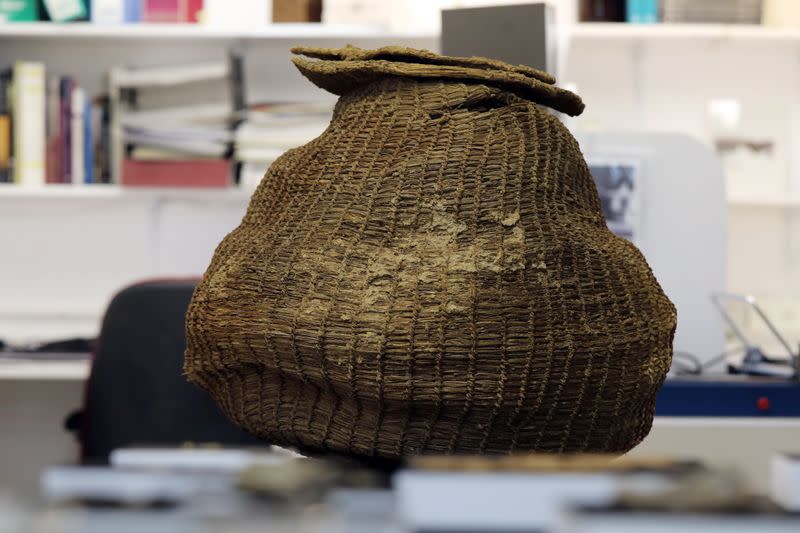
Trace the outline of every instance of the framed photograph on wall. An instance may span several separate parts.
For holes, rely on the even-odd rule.
[[[641,197],[641,187],[640,164],[634,160],[602,160],[592,159],[588,163],[597,188],[601,204],[609,229],[617,235],[636,243],[640,231]]]

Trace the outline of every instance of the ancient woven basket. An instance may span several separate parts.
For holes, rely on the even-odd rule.
[[[637,248],[607,230],[592,177],[572,135],[543,105],[574,115],[584,108],[578,96],[555,87],[548,73],[479,58],[453,58],[401,47],[367,51],[350,47],[338,50],[301,48],[294,51],[314,59],[294,58],[295,64],[311,82],[340,96],[330,127],[317,139],[282,156],[267,171],[240,226],[223,240],[195,294],[188,313],[185,369],[190,379],[209,391],[233,421],[271,443],[364,456],[396,457],[422,453],[502,453],[525,450],[623,452],[637,444],[651,428],[655,397],[670,364],[676,314]]]

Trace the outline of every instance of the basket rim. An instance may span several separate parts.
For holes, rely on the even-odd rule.
[[[378,79],[390,76],[423,79],[441,79],[466,82],[477,82],[514,93],[524,98],[573,116],[579,115],[585,107],[579,96],[555,85],[555,78],[546,72],[522,65],[513,65],[497,60],[479,57],[467,57],[445,56],[425,50],[393,46],[367,50],[348,45],[342,48],[293,47],[290,51],[297,56],[291,59],[302,74],[316,85],[334,94],[341,95]]]

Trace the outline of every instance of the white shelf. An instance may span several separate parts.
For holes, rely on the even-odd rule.
[[[104,25],[88,23],[65,23],[36,22],[32,23],[0,23],[0,39],[16,38],[95,39],[180,39],[188,40],[207,39],[233,40],[354,39],[404,40],[422,39],[429,40],[438,39],[439,35],[429,32],[401,31],[390,31],[380,26],[362,25],[335,25],[315,23],[284,23],[268,25],[260,28],[244,29],[220,28],[195,24],[150,24]],[[768,27],[756,24],[693,24],[668,23],[646,24],[610,23],[579,23],[567,27],[566,31],[572,40],[583,41],[608,40],[613,41],[698,39],[703,40],[739,40],[769,42],[800,42],[800,29]]]
[[[730,206],[737,207],[758,207],[781,208],[800,208],[800,195],[791,195],[779,196],[774,196],[755,197],[735,196],[729,196],[727,201]]]
[[[207,39],[233,40],[356,39],[403,40],[423,39],[428,40],[438,39],[438,35],[430,32],[394,31],[376,25],[338,25],[315,23],[285,23],[271,24],[260,28],[242,29],[223,28],[193,24],[148,24],[106,25],[87,23],[65,23],[35,22],[31,23],[10,23],[0,24],[0,39],[15,38],[98,39],[180,39],[188,40]],[[768,27],[756,24],[714,24],[668,23],[646,24],[610,23],[580,23],[569,26],[566,31],[573,40],[593,41],[598,40],[624,41],[677,39],[738,40],[769,42],[800,42],[800,29]]]
[[[89,359],[60,361],[42,361],[22,360],[0,359],[0,380],[56,381],[83,381],[88,378],[90,370],[90,363]]]
[[[685,40],[689,39],[719,41],[739,41],[771,43],[800,43],[800,29],[767,27],[755,24],[713,24],[669,23],[647,24],[607,23],[580,23],[571,27],[568,32],[573,41],[620,41]]]
[[[22,198],[58,198],[71,197],[104,198],[121,195],[122,191],[120,187],[101,185],[83,186],[61,185],[48,185],[40,187],[35,187],[21,186],[9,184],[2,184],[0,187],[0,199],[9,198],[15,199]]]
[[[316,23],[282,23],[269,25],[259,28],[243,29],[220,28],[195,24],[148,24],[106,25],[87,23],[69,23],[63,24],[44,22],[36,23],[10,23],[0,24],[0,39],[12,38],[99,39],[183,39],[187,40],[206,39],[279,40],[312,39],[379,39],[384,40],[433,39],[438,36],[429,33],[415,32],[390,32],[379,26],[347,25],[332,25]]]
[[[235,188],[187,188],[125,187],[114,185],[91,185],[81,186],[52,184],[39,187],[25,187],[7,184],[0,184],[0,203],[4,200],[47,199],[154,199],[241,202],[247,201],[254,191]],[[800,208],[800,195],[755,197],[733,196],[727,197],[727,203],[732,206]]]
[[[232,201],[246,201],[253,192],[233,187],[227,188],[170,188],[140,187],[125,187],[113,185],[66,185],[52,184],[39,187],[30,187],[6,184],[1,184],[0,189],[0,201],[7,199],[19,200],[32,199],[147,199],[155,198],[179,200]]]

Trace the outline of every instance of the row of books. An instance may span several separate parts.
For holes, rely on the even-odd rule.
[[[15,0],[0,2],[0,21],[17,22],[54,21],[53,22],[89,21],[103,23],[142,22],[197,22],[197,16],[203,4],[202,0]]]
[[[108,124],[108,103],[106,98],[91,99],[83,89],[69,76],[46,79],[45,66],[40,63],[19,61],[11,68],[0,73],[0,182],[12,182],[24,185],[39,185],[45,183],[62,183],[85,184],[110,182],[110,163],[107,158],[109,137]]]
[[[203,0],[15,0],[0,2],[0,21],[14,22],[51,21],[57,22],[88,21],[103,23],[142,22],[197,22],[197,16],[202,7]]]
[[[108,93],[98,96],[89,95],[71,76],[48,76],[43,63],[19,61],[12,68],[0,74],[0,181],[35,187],[50,183],[79,185],[113,183],[125,186],[224,187],[239,183],[249,188],[257,184],[266,168],[286,150],[305,143],[319,135],[328,125],[332,110],[332,103],[273,103],[248,106],[244,100],[241,58],[234,55],[228,62],[132,69],[116,67],[109,72]],[[196,93],[191,88],[198,84],[205,90]],[[215,87],[212,100],[208,101],[209,90]]]
[[[139,23],[191,23],[204,22],[217,25],[262,25],[271,22],[320,22],[321,0],[276,0],[271,3],[267,0],[1,0],[0,5],[0,22],[17,22],[50,21],[59,22],[88,21],[104,24]]]
[[[760,24],[782,26],[796,26],[800,16],[800,9],[796,1],[772,0],[702,0],[581,0],[579,4],[579,13],[581,22],[678,23],[687,23]]]

